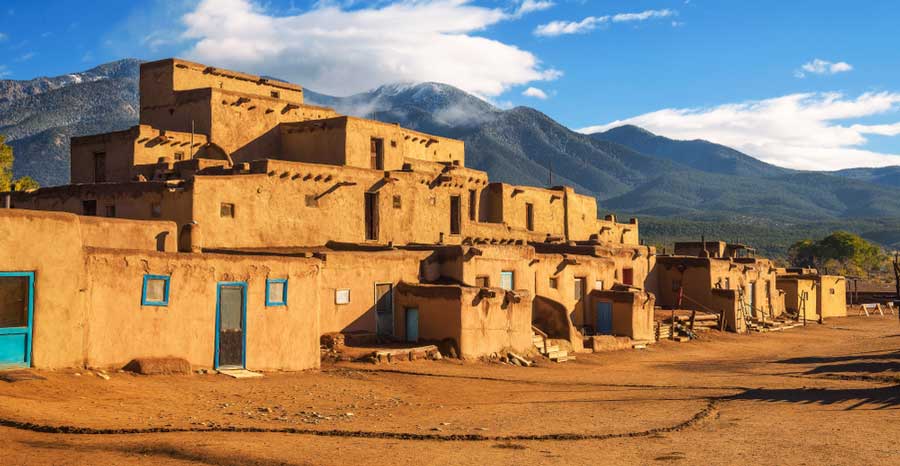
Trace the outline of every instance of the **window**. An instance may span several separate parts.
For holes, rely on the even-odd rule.
[[[599,290],[604,290],[604,282],[601,280],[596,280],[595,283],[594,289]]]
[[[170,277],[162,275],[144,275],[143,281],[142,300],[142,306],[167,306],[169,299]]]
[[[116,206],[114,205],[106,205],[105,208],[105,216],[113,218],[116,217]]]
[[[340,305],[350,304],[350,289],[337,289],[335,292],[335,304]]]
[[[393,198],[393,208],[396,209],[401,209],[402,205],[401,196],[399,195],[394,195]]]
[[[287,306],[288,279],[267,279],[266,284],[266,306],[268,307]]]
[[[530,231],[534,231],[534,205],[530,203],[526,203],[526,228]]]
[[[270,95],[271,97],[276,99],[280,99],[280,92],[278,91],[270,91]]]
[[[577,302],[581,301],[585,295],[585,281],[586,281],[584,277],[576,277],[574,280],[574,300]]]
[[[514,271],[502,271],[500,279],[500,287],[505,290],[513,290],[515,285],[514,275]]]
[[[306,196],[305,194],[305,203],[306,207],[318,207],[318,197],[314,195],[307,194]]]
[[[231,203],[221,203],[220,208],[220,216],[224,218],[235,218],[235,205]]]
[[[469,220],[473,222],[477,220],[477,192],[474,190],[469,190],[469,203],[468,207],[469,211]]]
[[[830,290],[829,290],[831,295],[834,295],[835,294],[835,290],[834,288],[830,288]]]
[[[375,241],[378,240],[378,193],[365,193],[365,240]]]
[[[82,207],[83,215],[88,216],[97,216],[97,200],[86,200],[82,202]]]
[[[549,287],[552,289],[557,289],[558,287],[558,278],[556,277],[550,277],[549,280]]]
[[[106,158],[106,152],[95,152],[94,155],[94,182],[99,183],[106,181],[106,166],[105,162]]]
[[[726,276],[724,284],[725,282],[725,285],[724,286],[726,290],[730,290],[731,289],[730,278]]]
[[[481,275],[480,276],[476,276],[475,283],[476,287],[484,288],[488,288],[490,287],[490,283],[489,276]]]
[[[370,148],[371,156],[370,164],[370,168],[380,170],[384,170],[384,150],[383,139],[375,138],[371,138]]]
[[[184,159],[184,155],[185,155],[183,151],[176,151],[174,154],[174,160],[177,161],[183,161]]]
[[[153,218],[161,218],[161,204],[157,202],[153,202],[155,203],[151,203],[150,210],[150,216]]]
[[[456,235],[460,234],[460,196],[451,196],[450,201],[450,235]]]
[[[625,268],[622,275],[623,279],[623,284],[631,286],[634,284],[633,272],[633,268]]]

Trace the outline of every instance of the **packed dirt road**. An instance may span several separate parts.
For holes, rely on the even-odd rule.
[[[752,335],[712,334],[691,343],[662,342],[646,350],[579,355],[577,361],[526,368],[494,364],[421,361],[384,365],[341,363],[315,372],[266,374],[265,378],[234,380],[221,375],[151,376],[111,373],[109,381],[89,372],[37,372],[46,379],[0,383],[0,453],[3,464],[226,464],[395,465],[588,464],[900,464],[900,327],[896,319],[849,317],[787,331]]]

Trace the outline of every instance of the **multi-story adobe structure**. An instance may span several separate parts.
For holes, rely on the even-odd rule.
[[[12,195],[13,210],[0,210],[0,281],[1,326],[12,330],[0,334],[0,362],[48,367],[121,365],[136,357],[178,356],[200,367],[240,366],[255,369],[305,369],[319,366],[319,335],[334,332],[401,340],[450,342],[462,357],[477,357],[506,349],[525,351],[532,347],[532,325],[578,352],[592,335],[613,334],[646,341],[652,338],[655,250],[640,244],[638,222],[618,223],[613,215],[598,220],[596,200],[565,187],[540,188],[489,182],[486,173],[466,167],[464,142],[405,129],[395,125],[339,115],[331,109],[306,105],[299,86],[174,59],[142,64],[140,79],[140,125],[123,131],[71,139],[71,184]]]

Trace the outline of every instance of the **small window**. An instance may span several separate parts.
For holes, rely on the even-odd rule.
[[[231,203],[221,203],[220,210],[220,216],[224,218],[234,218],[235,214],[235,205]]]
[[[489,288],[490,286],[490,281],[489,276],[483,275],[481,275],[476,277],[475,282],[476,287],[483,288]]]
[[[267,279],[266,284],[266,306],[268,307],[287,306],[288,279]]]
[[[270,95],[271,97],[276,99],[280,99],[280,92],[278,91],[270,91]]]
[[[549,280],[549,287],[552,289],[558,289],[558,278],[556,277],[550,277]]]
[[[397,147],[397,143],[396,140],[391,140],[391,147],[395,148]]]
[[[526,227],[528,231],[534,231],[534,205],[530,203],[526,203]]]
[[[153,202],[155,203],[151,203],[150,210],[150,214],[152,218],[161,218],[161,203],[157,202]]]
[[[501,271],[500,287],[505,290],[513,290],[515,285],[514,275],[514,271]]]
[[[724,286],[726,290],[730,290],[731,288],[730,278],[726,276],[724,284],[725,282],[725,285]]]
[[[399,195],[394,195],[393,198],[393,208],[397,209],[401,209],[402,205],[401,196]]]
[[[112,218],[116,217],[116,206],[114,205],[106,205],[105,208],[105,216],[108,217]]]
[[[585,283],[586,281],[584,277],[576,277],[574,280],[574,294],[573,296],[575,301],[578,302],[584,298],[585,294]]]
[[[181,151],[178,151],[174,153],[174,160],[177,161],[183,161],[184,159],[185,153]]]
[[[597,290],[604,290],[604,284],[603,280],[596,280],[595,283],[594,289]]]
[[[142,301],[142,306],[167,306],[169,301],[170,277],[162,275],[145,275],[143,280]]]
[[[633,273],[633,269],[631,268],[624,268],[622,272],[623,282],[623,284],[630,286],[634,285]]]
[[[833,295],[835,294],[835,290],[834,288],[830,288],[830,294]]]
[[[319,204],[317,196],[309,194],[305,196],[305,205],[308,207],[318,207]]]
[[[350,289],[337,289],[335,292],[335,304],[340,305],[350,304]]]
[[[97,200],[86,200],[82,202],[82,207],[83,215],[88,216],[97,216]]]

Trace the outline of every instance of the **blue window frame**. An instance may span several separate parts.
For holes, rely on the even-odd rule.
[[[266,284],[266,307],[273,307],[286,306],[287,304],[288,288],[288,279],[267,279]]]
[[[143,280],[141,306],[168,306],[170,289],[170,276],[162,275],[149,275],[144,275]]]

